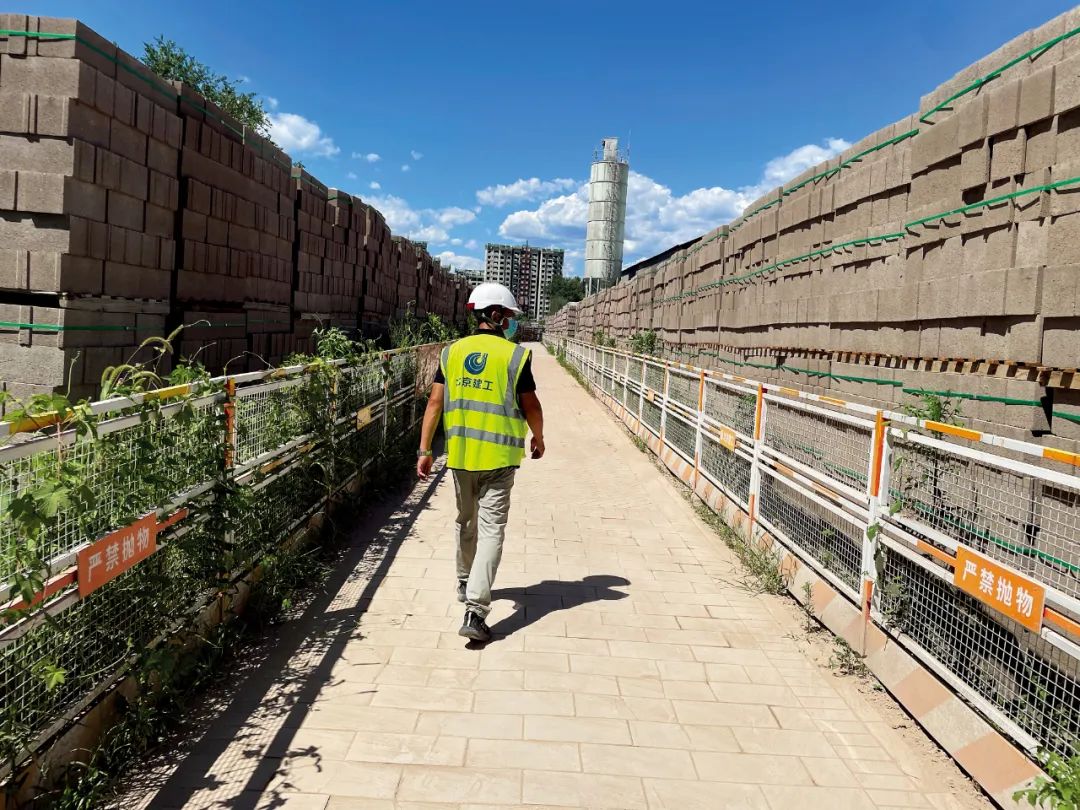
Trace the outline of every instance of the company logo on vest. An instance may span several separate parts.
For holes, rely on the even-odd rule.
[[[488,357],[487,353],[474,352],[467,355],[464,365],[466,370],[471,374],[478,375],[484,371]]]

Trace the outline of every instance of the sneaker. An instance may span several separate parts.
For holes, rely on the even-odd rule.
[[[465,603],[467,598],[466,596],[467,580],[459,580],[457,586],[457,600],[461,603]]]
[[[467,610],[464,619],[462,627],[459,629],[458,634],[471,640],[481,642],[486,642],[490,640],[492,636],[490,628],[486,624],[483,617],[471,610]]]

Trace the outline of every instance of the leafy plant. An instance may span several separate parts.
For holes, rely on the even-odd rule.
[[[560,274],[555,274],[548,286],[549,303],[549,312],[556,313],[568,303],[581,301],[584,296],[584,286],[583,279],[579,277],[564,277]]]
[[[770,547],[754,542],[748,542],[736,534],[715,512],[702,502],[694,502],[694,508],[700,518],[716,532],[728,548],[734,551],[749,577],[743,583],[756,592],[775,594],[783,593],[787,588],[788,580],[781,566],[781,556]]]
[[[406,348],[418,345],[447,342],[457,339],[459,335],[454,327],[446,323],[437,315],[433,313],[422,319],[410,312],[399,319],[391,321],[389,329],[391,345],[395,348]]]
[[[828,664],[841,675],[853,675],[860,678],[869,677],[871,673],[864,663],[864,657],[858,653],[844,640],[840,638],[834,638],[834,651]]]
[[[243,92],[239,89],[243,81],[230,79],[214,71],[207,65],[194,57],[174,41],[159,35],[154,41],[144,43],[144,52],[142,60],[154,73],[167,80],[184,82],[229,114],[264,137],[269,137],[270,119],[261,99],[253,92]]]
[[[819,629],[814,613],[813,604],[813,590],[812,585],[809,581],[804,583],[802,588],[803,594],[803,601],[801,606],[804,616],[805,623],[804,628],[807,635],[812,633]]]
[[[1013,795],[1013,800],[1019,802],[1026,801],[1031,807],[1043,807],[1052,810],[1078,810],[1080,806],[1080,755],[1073,754],[1067,757],[1051,750],[1043,749],[1038,752],[1038,761],[1047,775],[1037,777],[1031,786],[1017,791]]]
[[[656,355],[659,344],[659,338],[655,331],[649,330],[635,333],[630,339],[632,351],[637,354],[650,355]]]
[[[886,627],[900,633],[906,632],[910,616],[912,598],[901,576],[892,576],[884,581],[881,587],[881,600],[883,621]]]
[[[263,481],[271,473],[253,469],[241,484],[225,461],[224,410],[198,399],[218,386],[195,360],[179,362],[169,375],[160,371],[177,334],[148,340],[124,363],[103,373],[102,390],[113,396],[130,397],[177,384],[191,386],[163,397],[140,397],[104,418],[94,414],[85,401],[72,402],[67,394],[40,395],[19,403],[7,395],[8,418],[39,417],[43,434],[64,439],[0,470],[0,574],[22,601],[0,615],[0,626],[35,615],[36,625],[0,661],[0,758],[14,775],[36,734],[107,677],[126,672],[139,683],[138,696],[123,708],[124,721],[107,733],[96,750],[71,767],[44,801],[53,808],[97,807],[110,789],[115,773],[154,743],[182,713],[187,697],[219,673],[246,633],[291,609],[298,588],[326,571],[316,552],[279,548],[280,542],[312,508],[343,502],[342,483],[361,470],[390,481],[412,467],[414,405],[409,399],[386,415],[387,432],[375,427],[359,433],[348,417],[353,410],[380,399],[391,383],[395,392],[411,388],[418,370],[415,358],[405,353],[390,360],[333,328],[315,330],[316,354],[302,358],[306,370],[296,384],[273,389],[264,397],[235,398],[239,444],[256,439],[270,451],[304,435],[308,442],[279,478]],[[191,514],[160,551],[77,605],[54,616],[41,611],[39,596],[51,575],[50,562],[85,538],[94,539],[170,502],[199,483],[211,487],[186,501]],[[231,599],[236,578],[257,565],[262,569],[237,634],[230,623],[203,634],[191,623],[208,600]],[[102,419],[137,416],[120,429],[101,429]],[[10,796],[21,788],[17,775],[4,788]]]
[[[613,337],[609,337],[605,331],[601,329],[594,330],[592,337],[594,345],[598,347],[616,347],[616,342]]]

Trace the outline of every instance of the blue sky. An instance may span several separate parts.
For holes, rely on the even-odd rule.
[[[382,209],[396,232],[429,241],[432,252],[457,265],[480,265],[485,241],[551,244],[568,249],[568,273],[581,274],[585,219],[582,185],[599,139],[614,134],[630,147],[632,175],[628,205],[626,261],[634,261],[730,220],[752,196],[917,108],[920,96],[1010,38],[1072,7],[1060,0],[958,0],[896,4],[761,2],[592,2],[588,0],[306,3],[271,0],[258,2],[9,2],[6,10],[77,17],[137,56],[146,40],[163,33],[221,72],[245,79],[247,87],[265,98],[274,116],[274,138],[327,184],[357,193]]]

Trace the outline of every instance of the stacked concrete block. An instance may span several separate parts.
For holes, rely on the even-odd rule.
[[[358,264],[347,262],[351,213],[351,199],[343,192],[329,189],[303,168],[294,167],[292,174],[296,196],[296,243],[297,247],[296,286],[293,296],[294,311],[301,316],[309,316],[346,328],[356,328],[360,294],[356,284]]]
[[[439,264],[433,264],[430,279],[428,312],[437,315],[447,321],[453,321],[455,317],[455,310],[457,306],[457,288],[453,279]]]
[[[180,157],[182,200],[180,258],[176,281],[176,301],[183,305],[241,305],[245,302],[289,305],[292,281],[293,206],[289,178],[291,163],[288,156],[190,88],[177,83],[180,115],[183,121],[183,146]]]
[[[364,235],[363,240],[365,279],[361,311],[362,324],[366,334],[373,335],[385,330],[398,308],[396,269],[391,263],[391,234],[381,213],[371,207],[365,207]]]
[[[755,200],[720,238],[719,258],[707,255],[710,233],[635,269],[632,322],[651,321],[668,345],[715,345],[718,354],[733,360],[799,358],[798,364],[831,363],[857,378],[892,372],[906,385],[920,375],[928,378],[912,386],[1038,400],[1006,391],[1022,381],[969,373],[946,377],[958,358],[969,368],[1021,368],[1024,385],[1069,386],[1080,360],[1080,146],[1080,36],[1072,36],[999,71],[1017,57],[1080,27],[1080,10],[1073,10],[1019,37],[925,96],[918,111],[864,138],[837,157],[819,165]],[[980,403],[970,417],[978,423],[1030,432],[1034,425],[1028,410]],[[892,401],[900,387],[848,381],[842,391],[869,402]],[[589,299],[577,310],[582,334],[599,324],[597,307]],[[638,291],[651,280],[654,297],[647,307]],[[797,383],[778,368],[775,378]]]
[[[247,314],[242,309],[224,310],[205,310],[191,309],[184,312],[185,327],[180,337],[179,350],[180,356],[196,361],[216,373],[245,371],[249,368],[247,320]]]
[[[69,387],[73,397],[93,394],[102,370],[156,332],[157,319],[167,308],[175,254],[173,223],[178,202],[177,157],[181,131],[174,92],[135,61],[80,23],[70,20],[12,14],[0,15],[0,28],[13,33],[0,36],[0,241],[0,303],[10,316],[0,319],[15,326],[0,328],[0,377],[9,391],[25,392]],[[36,38],[34,33],[58,34],[72,39]]]
[[[0,328],[0,388],[15,399],[9,406],[17,408],[35,395],[65,390],[73,400],[94,397],[99,390],[102,374],[107,368],[130,362],[142,363],[156,360],[153,351],[139,348],[144,339],[164,334],[169,307],[161,302],[127,301],[97,297],[64,297],[56,299],[35,296],[20,303],[0,303],[0,321],[14,325]],[[169,365],[157,365],[158,372],[168,373]]]
[[[426,249],[403,237],[393,237],[392,248],[396,255],[399,268],[397,276],[397,299],[404,310],[419,314],[420,297],[419,292],[420,264],[424,265],[430,275],[432,260]]]

